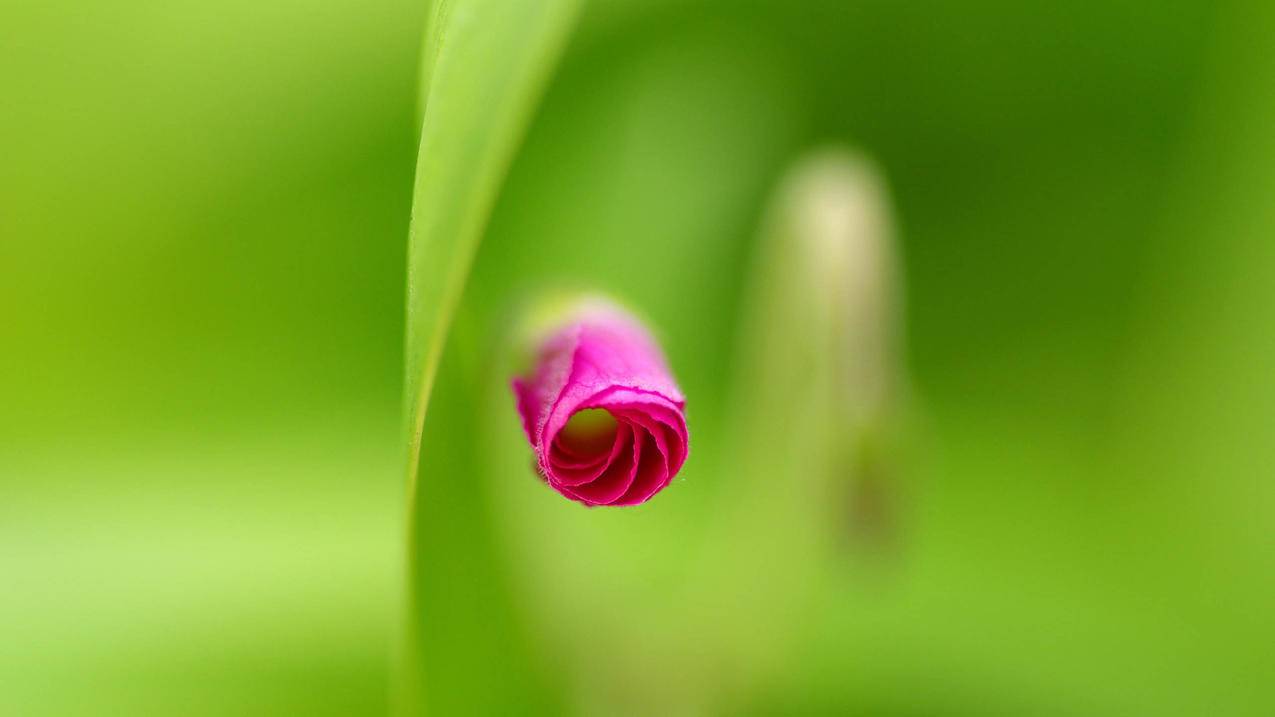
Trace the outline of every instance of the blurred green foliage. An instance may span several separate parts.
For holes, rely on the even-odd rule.
[[[1270,714],[1273,657],[1275,400],[1275,134],[1275,9],[1257,0],[1089,1],[1035,7],[996,0],[893,2],[610,1],[588,3],[501,188],[443,355],[425,446],[448,511],[433,514],[450,536],[441,585],[458,625],[423,648],[450,671],[439,699],[482,709],[613,711],[662,695],[695,694],[669,663],[584,664],[610,639],[587,629],[630,596],[673,595],[698,574],[685,546],[734,487],[727,461],[746,291],[764,207],[785,170],[809,149],[834,142],[861,148],[883,168],[901,230],[908,372],[915,387],[894,550],[876,557],[847,537],[777,665],[695,708],[741,713],[986,714]],[[400,406],[404,278],[417,132],[422,4],[278,1],[86,3],[7,0],[0,9],[0,713],[356,714],[387,709],[400,619],[402,496]],[[514,317],[541,290],[599,286],[642,308],[658,329],[689,402],[694,448],[682,478],[649,505],[630,511],[586,511],[533,484],[500,362]],[[617,596],[576,621],[549,611],[557,570],[599,565],[595,586]],[[553,546],[597,537],[538,566],[526,529],[548,516]],[[622,655],[664,656],[627,636]],[[782,581],[785,565],[758,566]],[[628,671],[630,694],[612,687]]]
[[[397,465],[404,245],[410,202],[421,9],[414,3],[108,3],[18,2],[0,3],[0,521],[0,714],[347,714],[385,710],[395,602],[400,486]]]

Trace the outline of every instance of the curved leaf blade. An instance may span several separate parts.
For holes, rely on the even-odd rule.
[[[578,0],[444,0],[435,7],[426,47],[426,96],[416,174],[409,245],[405,391],[408,421],[408,481],[414,485],[424,418],[431,388],[448,330],[497,191],[535,103],[562,48],[578,6]]]
[[[449,493],[419,496],[425,419],[449,330],[477,249],[502,182],[545,84],[564,46],[579,6],[579,0],[441,0],[431,8],[422,61],[423,111],[410,230],[404,396],[407,496],[404,646],[400,658],[399,710],[416,714],[432,704],[447,704],[444,694],[447,680],[432,680],[424,666],[440,662],[424,658],[437,648],[425,639],[423,627],[447,616],[424,621],[421,614],[428,587],[421,554],[447,554],[451,541],[464,538],[447,531],[418,536],[422,506],[428,504],[432,512],[447,513]]]

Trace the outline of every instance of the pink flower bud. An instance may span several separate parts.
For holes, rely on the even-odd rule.
[[[574,313],[569,321],[553,330],[540,345],[533,373],[513,381],[513,388],[527,437],[537,456],[540,472],[550,486],[568,498],[590,505],[635,505],[645,502],[669,484],[687,458],[689,438],[684,415],[685,402],[654,339],[634,317],[610,303],[593,302]]]

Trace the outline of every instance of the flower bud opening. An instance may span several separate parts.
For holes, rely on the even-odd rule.
[[[654,339],[635,317],[610,302],[594,299],[581,303],[560,322],[543,333],[537,347],[535,365],[527,375],[513,380],[513,389],[526,434],[536,454],[539,470],[548,484],[564,496],[587,505],[635,505],[645,502],[669,484],[686,459],[689,439],[684,414],[685,402]]]

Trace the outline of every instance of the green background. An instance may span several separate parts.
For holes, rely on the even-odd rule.
[[[561,573],[527,571],[527,522],[561,515],[569,531],[600,530],[606,541],[556,560],[613,566],[598,582],[655,600],[688,578],[683,540],[732,488],[726,460],[741,312],[762,211],[781,174],[809,149],[835,143],[862,149],[883,168],[900,228],[911,395],[895,550],[866,567],[853,544],[822,566],[817,587],[781,565],[758,565],[775,583],[815,594],[778,663],[746,685],[683,685],[678,662],[634,664],[646,696],[709,712],[882,714],[1268,714],[1274,706],[1275,434],[1275,11],[1265,2],[873,2],[596,2],[585,9],[501,189],[446,351],[424,446],[449,508],[427,520],[425,574],[439,576],[432,591],[448,620],[422,647],[426,694],[445,712],[642,710],[640,698],[591,685],[589,658],[648,654],[626,633],[598,636],[598,617],[543,618]],[[387,710],[400,672],[403,503],[401,404],[405,259],[417,143],[422,2],[279,1],[83,3],[4,0],[0,8],[0,713],[352,714]],[[584,511],[534,487],[498,357],[508,318],[536,291],[597,286],[630,301],[655,323],[691,408],[694,456],[679,482],[647,506],[628,512]],[[766,633],[766,624],[722,621],[735,635]]]

